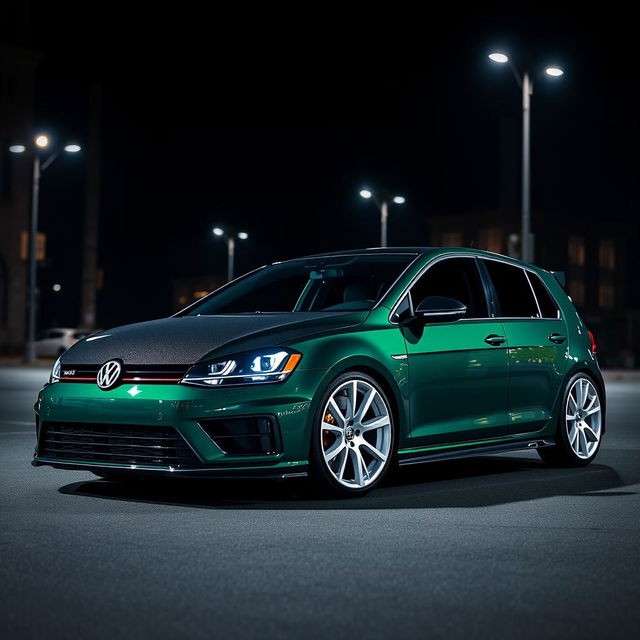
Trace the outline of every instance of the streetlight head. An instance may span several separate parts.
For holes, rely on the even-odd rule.
[[[360,190],[359,194],[362,198],[367,199],[371,198],[372,196],[373,195],[371,191],[367,189],[364,189]]]
[[[219,227],[215,227],[214,229],[213,227],[213,234],[217,236],[221,236],[225,234],[224,233],[223,229]]]
[[[545,69],[545,73],[550,76],[553,77],[558,77],[563,76],[564,72],[561,68],[554,66],[550,66]]]
[[[238,238],[242,240],[244,240],[248,239],[248,233],[246,232],[239,232],[237,235]]]
[[[501,64],[507,63],[509,60],[508,56],[506,54],[499,52],[493,52],[488,55],[489,59],[496,63]]]
[[[404,196],[397,196],[393,197],[393,202],[397,204],[403,204],[407,201],[406,200]]]
[[[9,151],[12,153],[16,153],[16,154],[25,152],[26,148],[24,145],[16,144],[17,145],[13,145],[9,146]]]
[[[49,137],[43,134],[40,134],[35,137],[34,141],[37,147],[42,148],[46,148],[49,144]]]
[[[76,144],[69,144],[64,147],[65,151],[69,153],[76,153],[80,151],[81,151],[81,146]]]

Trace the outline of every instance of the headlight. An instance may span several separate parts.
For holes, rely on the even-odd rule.
[[[245,353],[214,361],[193,365],[180,383],[206,387],[268,383],[280,382],[286,379],[296,367],[302,357],[300,353],[278,348]]]
[[[50,375],[49,384],[54,383],[59,381],[61,373],[61,357],[59,357],[54,364]]]

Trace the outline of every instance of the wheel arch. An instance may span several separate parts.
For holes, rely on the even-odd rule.
[[[602,407],[602,426],[601,428],[603,435],[606,430],[606,410],[607,406],[606,395],[606,390],[604,380],[599,370],[593,368],[587,361],[582,362],[578,362],[568,369],[563,380],[562,392],[559,395],[558,411],[561,411],[562,399],[564,396],[564,391],[569,381],[577,374],[584,374],[589,377],[596,386],[599,393]]]
[[[399,381],[380,363],[376,360],[367,356],[351,356],[340,361],[328,370],[318,385],[311,404],[309,414],[309,433],[311,433],[313,422],[317,413],[320,401],[331,383],[338,376],[348,372],[358,372],[370,376],[380,385],[386,396],[396,425],[397,432],[396,447],[402,438],[408,435],[407,403],[403,396]]]

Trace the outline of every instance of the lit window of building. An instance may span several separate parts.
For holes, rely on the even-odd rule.
[[[568,251],[570,264],[576,266],[585,266],[585,241],[583,237],[579,236],[572,236],[569,238]]]
[[[479,236],[479,248],[485,250],[496,253],[503,253],[503,236],[502,229],[498,228],[490,228],[488,229],[481,229]]]
[[[599,263],[601,268],[611,270],[615,269],[615,244],[613,240],[607,239],[602,239],[599,244]]]
[[[462,246],[463,242],[461,232],[442,232],[440,235],[440,245],[446,247],[457,247]]]
[[[599,285],[598,296],[598,302],[600,308],[610,309],[614,307],[615,299],[614,291],[614,287],[612,283],[602,283]]]
[[[584,282],[581,278],[579,279],[575,278],[569,281],[569,294],[573,302],[577,306],[583,306],[585,302],[585,286]]]

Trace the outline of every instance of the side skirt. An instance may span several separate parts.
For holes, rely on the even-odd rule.
[[[426,451],[407,454],[399,453],[398,465],[402,466],[447,460],[488,455],[516,451],[531,450],[555,445],[555,439],[546,438],[546,439],[527,440],[515,442],[499,444],[462,447],[446,451],[435,451],[430,453]]]

